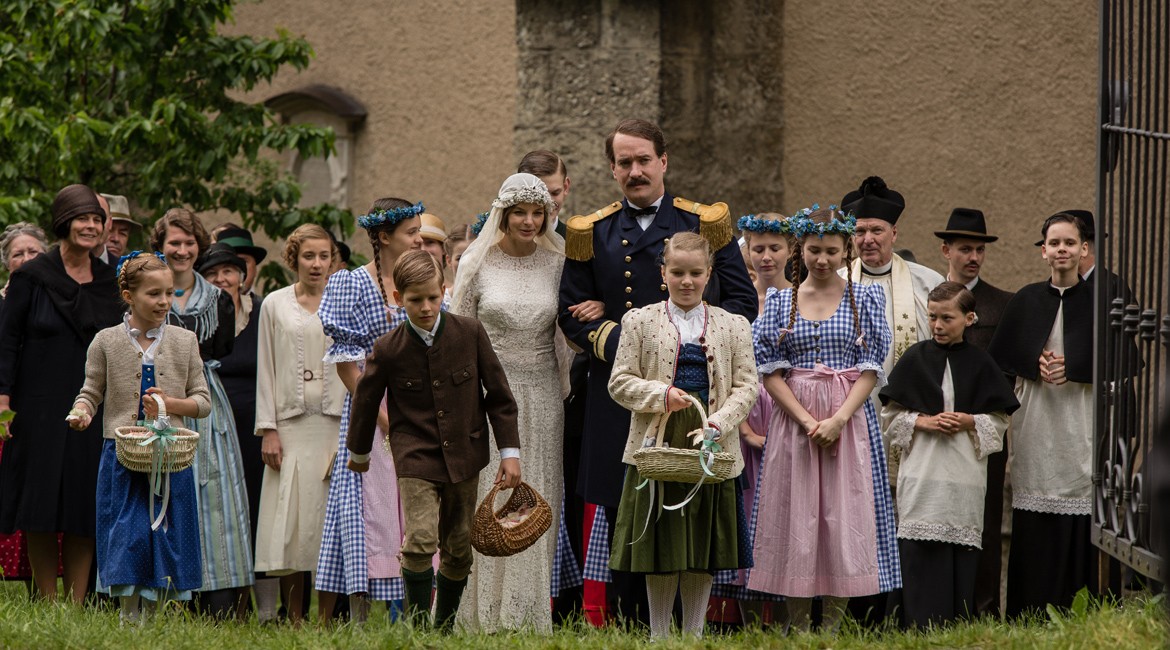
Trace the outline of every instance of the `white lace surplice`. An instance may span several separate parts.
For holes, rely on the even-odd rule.
[[[536,489],[548,502],[555,516],[550,530],[528,550],[508,558],[487,557],[477,554],[458,616],[462,624],[473,630],[493,631],[526,627],[545,632],[552,630],[549,597],[562,496],[563,408],[555,342],[558,292],[564,257],[543,247],[526,257],[510,257],[493,245],[460,304],[452,306],[454,312],[480,319],[502,364],[519,409],[519,428],[522,479]],[[478,498],[482,499],[492,487],[500,458],[493,442],[489,464],[480,474]]]
[[[902,457],[897,486],[898,538],[942,542],[981,548],[986,482],[986,455],[1002,450],[1002,436],[1010,421],[1005,413],[974,414],[976,429],[952,435],[915,431],[917,412],[909,411],[894,401],[882,407],[881,418],[887,444]],[[944,370],[942,385],[945,411],[954,411],[954,386],[949,361]]]

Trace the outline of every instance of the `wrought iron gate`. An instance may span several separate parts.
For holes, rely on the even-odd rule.
[[[1151,478],[1170,478],[1170,467],[1158,466],[1151,453],[1167,398],[1167,347],[1170,343],[1170,300],[1167,296],[1170,275],[1167,184],[1170,143],[1170,0],[1103,0],[1101,4],[1099,168],[1096,287],[1097,291],[1095,385],[1097,389],[1094,480],[1093,543],[1140,574],[1158,578],[1161,568],[1155,511],[1151,506]]]

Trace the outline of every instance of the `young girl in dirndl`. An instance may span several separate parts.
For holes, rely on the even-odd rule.
[[[876,413],[868,397],[875,384],[884,384],[883,362],[890,340],[881,288],[859,285],[839,276],[836,270],[851,263],[853,219],[835,210],[812,207],[789,219],[800,242],[792,253],[797,260],[793,289],[768,293],[763,315],[753,324],[756,358],[765,387],[774,403],[756,495],[753,554],[755,562],[748,581],[749,589],[786,596],[790,620],[797,629],[808,629],[811,599],[820,595],[825,601],[823,628],[836,629],[849,597],[878,594],[901,586],[893,510],[888,484],[887,467]],[[807,280],[799,277],[807,268]]]
[[[750,556],[734,478],[743,470],[737,430],[756,399],[757,385],[749,325],[744,318],[704,304],[702,294],[711,272],[711,250],[706,238],[684,231],[673,236],[664,247],[663,277],[671,299],[626,313],[622,321],[622,334],[608,388],[616,402],[633,412],[623,463],[628,465],[616,520],[609,568],[645,574],[652,636],[658,639],[669,634],[675,597],[681,591],[685,632],[701,636],[715,571],[750,567]],[[735,457],[733,477],[722,482],[702,485],[685,506],[670,511],[661,507],[684,503],[694,485],[676,482],[644,481],[634,465],[633,454],[658,433],[662,418],[667,418],[663,441],[674,448],[689,448],[707,439]],[[687,397],[697,398],[709,411],[705,423]]]
[[[103,591],[120,599],[122,620],[138,620],[141,601],[190,600],[193,591],[202,587],[202,560],[195,483],[191,467],[170,474],[166,500],[161,493],[152,497],[152,474],[130,471],[117,461],[115,428],[157,418],[158,407],[152,395],[163,398],[169,416],[206,417],[212,407],[195,333],[165,324],[174,290],[173,274],[160,257],[135,251],[122,259],[117,274],[121,296],[131,309],[123,323],[100,331],[88,350],[85,381],[68,420],[72,428],[81,431],[88,427],[94,413],[104,403],[104,443],[98,475],[96,545],[98,583]]]

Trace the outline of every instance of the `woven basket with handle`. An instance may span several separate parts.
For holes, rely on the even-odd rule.
[[[552,508],[535,489],[523,482],[512,491],[507,502],[500,509],[495,509],[495,499],[502,487],[499,483],[491,489],[476,510],[471,535],[471,541],[474,548],[484,556],[503,557],[514,555],[530,547],[552,526]],[[499,520],[516,511],[527,505],[531,510],[527,517],[512,527],[505,527]]]
[[[165,473],[178,472],[190,467],[193,461],[199,437],[199,433],[183,428],[177,428],[164,439],[157,436],[158,432],[150,427],[144,426],[123,426],[115,429],[116,453],[119,463],[129,470],[134,472],[151,473],[156,467]],[[152,393],[159,408],[158,414],[161,419],[167,415],[165,405],[161,397]],[[161,462],[155,463],[157,453],[162,455]],[[156,438],[148,443],[142,444],[153,437]]]
[[[632,454],[639,474],[646,479],[694,484],[699,482],[708,483],[717,483],[731,478],[735,463],[735,456],[728,452],[706,452],[696,448],[687,449],[663,447],[667,423],[670,414],[664,413],[660,419],[654,445],[642,447]],[[699,412],[702,421],[706,421],[707,415],[701,402],[692,396],[685,396]],[[708,472],[703,471],[706,463]]]

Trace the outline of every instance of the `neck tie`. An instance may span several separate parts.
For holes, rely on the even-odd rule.
[[[657,211],[657,206],[650,206],[646,208],[636,208],[631,205],[627,209],[632,217],[636,218],[638,217],[650,215],[655,215]]]

